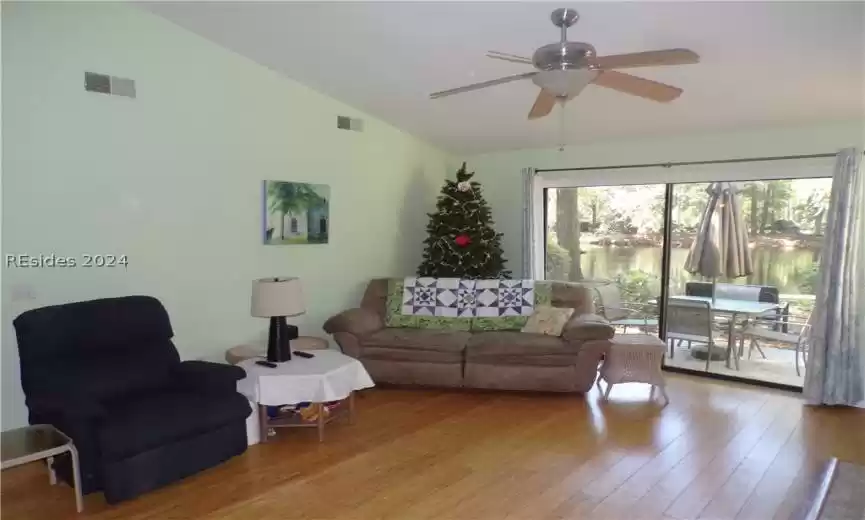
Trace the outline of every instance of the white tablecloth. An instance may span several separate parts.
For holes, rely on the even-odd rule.
[[[276,369],[255,364],[255,359],[245,360],[237,364],[247,372],[246,378],[238,382],[238,391],[245,395],[254,403],[271,406],[309,402],[319,403],[344,399],[354,391],[374,386],[372,379],[359,361],[334,350],[315,350],[310,352],[316,357],[308,359],[294,355],[289,362],[278,363]]]

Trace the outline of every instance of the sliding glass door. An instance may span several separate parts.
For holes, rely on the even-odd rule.
[[[669,339],[670,351],[666,361],[669,366],[786,386],[802,387],[804,379],[805,338],[800,336],[813,308],[815,285],[831,184],[831,178],[815,178],[736,182],[742,223],[748,234],[748,246],[752,267],[751,274],[738,278],[717,278],[713,284],[711,279],[690,273],[685,268],[686,258],[696,238],[710,183],[675,184],[672,189],[671,214],[669,295],[668,306],[686,304],[702,297],[711,308],[710,325],[713,353],[708,363],[707,342]],[[667,337],[678,338],[673,313],[669,313]]]
[[[546,191],[546,228],[545,271],[547,279],[579,281],[590,280],[614,280],[627,290],[637,290],[638,286],[660,285],[661,275],[665,186],[661,184],[589,187],[551,189]]]
[[[805,329],[814,301],[814,294],[832,179],[826,177],[735,181],[741,222],[747,231],[752,273],[741,278],[713,280],[688,271],[684,265],[697,236],[708,200],[710,181],[598,186],[556,186],[543,189],[544,242],[543,272],[546,279],[582,282],[594,288],[601,313],[616,323],[617,334],[653,333],[667,340],[667,368],[787,387],[801,387],[804,381]],[[697,331],[690,322],[701,323]]]

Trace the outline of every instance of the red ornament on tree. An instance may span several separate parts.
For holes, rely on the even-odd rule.
[[[471,242],[470,236],[463,234],[456,236],[454,242],[455,240],[456,245],[460,247],[464,247],[468,246]]]

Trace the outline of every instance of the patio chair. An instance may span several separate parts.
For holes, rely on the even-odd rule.
[[[808,335],[811,325],[811,313],[806,316],[789,315],[786,321],[788,328],[787,332],[775,330],[777,322],[774,316],[760,317],[754,319],[741,330],[736,333],[739,337],[740,345],[744,344],[745,339],[749,340],[748,358],[749,360],[755,347],[765,360],[766,356],[760,346],[759,341],[766,341],[794,347],[795,353],[794,362],[797,376],[801,376],[799,364],[800,353],[804,365],[806,361]]]
[[[706,302],[670,299],[667,306],[666,323],[666,340],[671,342],[670,347],[670,358],[674,358],[674,341],[698,342],[707,344],[706,370],[709,370],[715,345],[713,336],[714,328],[714,319],[710,304]],[[737,371],[739,367],[738,356],[735,360]],[[727,360],[731,350],[729,345],[727,351]]]
[[[615,284],[607,283],[595,287],[596,292],[600,303],[599,312],[613,327],[623,327],[623,333],[627,333],[628,327],[642,327],[645,332],[651,327],[658,328],[658,316],[655,305],[636,303],[623,303],[619,289]]]
[[[718,283],[715,288],[715,294],[717,298],[757,301],[767,303],[780,303],[780,295],[777,287],[769,286],[745,285]],[[786,323],[790,310],[790,302],[774,311],[775,316],[766,316],[767,321],[774,320],[773,329],[778,331],[788,332]],[[691,296],[712,297],[712,282],[687,282],[685,288],[685,294]]]

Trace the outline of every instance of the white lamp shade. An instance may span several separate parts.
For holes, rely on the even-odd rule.
[[[257,317],[296,316],[305,313],[305,308],[302,287],[299,279],[293,277],[255,279],[252,286],[251,315]]]

